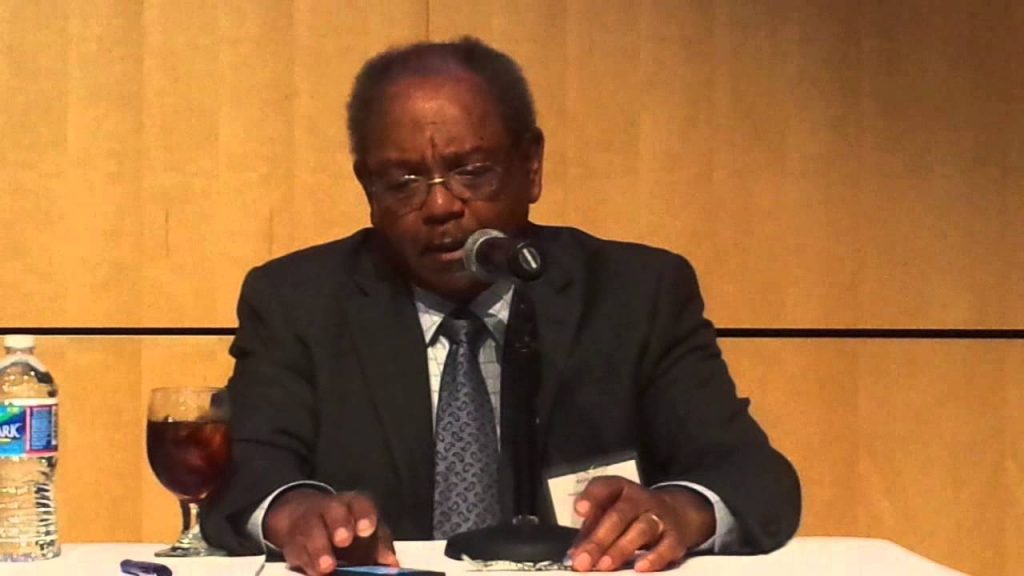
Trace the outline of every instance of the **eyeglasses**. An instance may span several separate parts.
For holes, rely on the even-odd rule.
[[[480,200],[492,200],[498,196],[501,177],[501,168],[489,163],[474,163],[451,170],[444,175],[430,178],[413,174],[387,174],[374,178],[371,183],[371,195],[381,208],[399,216],[422,209],[432,186],[439,184],[461,201]]]

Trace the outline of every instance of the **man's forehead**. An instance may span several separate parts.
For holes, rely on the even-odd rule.
[[[469,153],[476,149],[502,148],[507,140],[499,106],[480,80],[469,74],[405,78],[392,84],[384,94],[379,108],[369,126],[370,155],[404,156],[421,154],[427,148],[444,153]]]
[[[476,76],[467,72],[455,72],[439,75],[401,77],[392,81],[382,94],[382,105],[386,110],[410,105],[438,107],[454,103],[464,105],[471,102],[480,110],[497,114],[499,110],[497,103],[484,82]]]

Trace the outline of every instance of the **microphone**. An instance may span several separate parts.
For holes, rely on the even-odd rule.
[[[530,240],[510,238],[500,231],[492,229],[480,229],[472,234],[467,240],[464,246],[464,264],[467,270],[483,281],[490,282],[500,279],[520,280],[529,282],[537,279],[543,274],[544,268],[541,254]]]

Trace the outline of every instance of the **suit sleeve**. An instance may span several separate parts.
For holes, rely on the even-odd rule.
[[[650,324],[652,328],[644,363],[645,384],[640,401],[645,425],[642,431],[646,477],[657,481],[685,481],[705,486],[719,496],[732,512],[739,527],[739,541],[735,549],[722,552],[746,554],[767,552],[782,546],[795,532],[799,523],[801,505],[800,488],[796,472],[788,460],[772,447],[767,437],[748,411],[749,401],[739,397],[716,342],[714,327],[704,316],[704,307],[694,270],[684,259],[675,257],[660,279]]]
[[[210,543],[233,554],[262,554],[263,547],[246,528],[247,521],[263,500],[281,486],[311,478],[311,460],[317,425],[309,350],[292,326],[263,269],[257,268],[249,273],[244,281],[237,310],[239,325],[230,352],[236,362],[227,387],[231,404],[232,465],[229,477],[204,505],[201,524],[204,535]]]

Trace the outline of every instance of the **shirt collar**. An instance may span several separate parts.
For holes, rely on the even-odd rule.
[[[493,284],[473,300],[468,306],[470,310],[482,319],[498,346],[503,344],[514,286],[511,282],[500,281]],[[421,288],[413,286],[414,301],[427,346],[432,346],[436,340],[438,327],[445,316],[455,308],[455,304]]]

